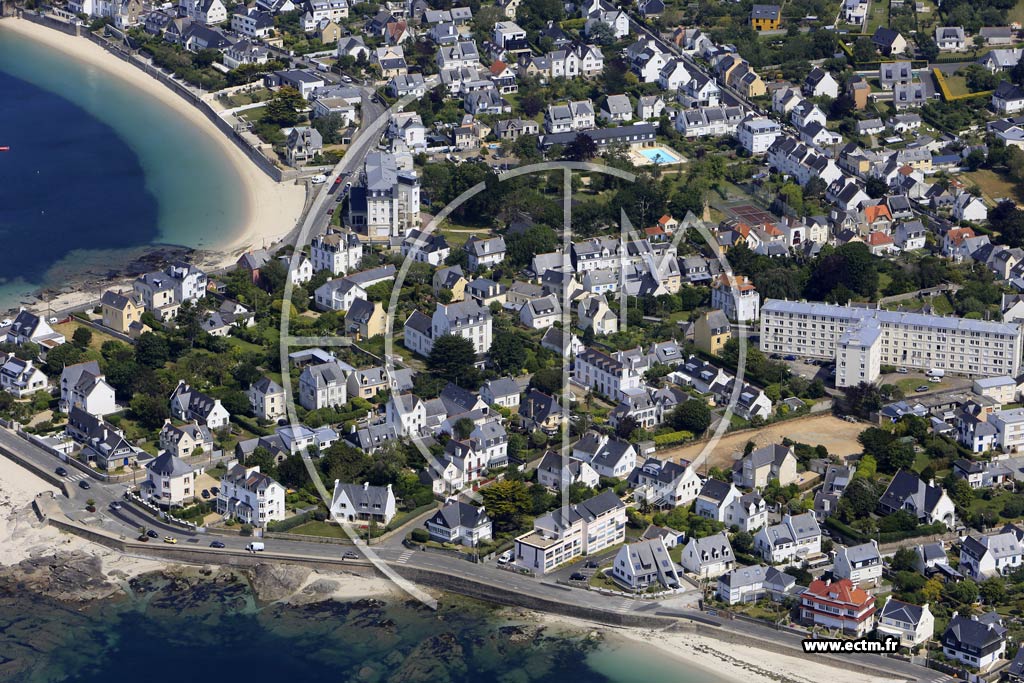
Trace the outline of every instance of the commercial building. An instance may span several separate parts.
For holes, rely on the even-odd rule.
[[[593,554],[623,541],[625,537],[626,508],[622,501],[609,489],[581,503],[566,506],[537,518],[534,522],[534,530],[517,538],[515,542],[515,565],[539,574],[545,574],[560,565],[584,554]]]

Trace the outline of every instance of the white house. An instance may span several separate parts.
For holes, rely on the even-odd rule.
[[[146,465],[147,477],[140,486],[140,490],[144,498],[163,507],[182,505],[193,500],[195,496],[195,472],[184,461],[170,453],[165,451],[152,460]]]
[[[322,408],[343,406],[347,401],[347,379],[346,370],[337,362],[328,362],[319,364],[305,366],[299,378],[299,403],[308,410],[317,410]]]
[[[265,376],[250,385],[247,394],[253,414],[260,419],[269,420],[275,420],[285,415],[286,409],[284,388],[271,379]]]
[[[898,600],[889,595],[878,615],[876,630],[880,637],[889,636],[899,638],[901,646],[909,649],[913,649],[931,639],[934,634],[934,618],[927,603],[920,606]]]
[[[883,565],[876,541],[872,540],[870,542],[851,547],[839,546],[836,552],[833,574],[835,578],[846,578],[851,580],[854,584],[875,583],[881,578]]]
[[[473,547],[484,541],[490,540],[492,536],[492,524],[483,506],[478,507],[459,501],[455,501],[446,505],[435,513],[435,515],[427,520],[426,527],[432,539],[441,543],[455,543]]]
[[[375,523],[385,526],[394,518],[396,511],[396,501],[390,483],[386,486],[371,486],[367,483],[359,484],[343,483],[335,479],[333,496],[330,508],[332,518],[343,522],[354,523]]]
[[[96,361],[90,361],[65,367],[61,374],[60,387],[60,411],[69,413],[72,406],[76,406],[94,416],[101,417],[117,411],[114,389],[107,382]]]
[[[677,588],[680,584],[677,571],[662,537],[658,537],[624,545],[617,553],[612,565],[612,577],[623,586],[634,591],[643,591],[659,584],[666,589]]]
[[[183,421],[190,421],[195,420],[212,430],[220,429],[227,426],[230,420],[230,414],[221,404],[221,400],[213,398],[192,388],[183,380],[179,380],[178,385],[172,393],[170,399],[170,411],[172,416]]]
[[[992,535],[979,537],[973,534],[967,536],[962,543],[959,569],[961,573],[975,581],[979,581],[996,576],[1004,576],[1021,568],[1023,548],[1016,535],[1010,531]]]
[[[713,578],[732,570],[735,563],[735,557],[727,534],[723,531],[717,534],[703,538],[691,538],[683,550],[681,557],[681,563],[685,570],[702,578]]]
[[[821,532],[812,512],[794,516],[785,513],[781,523],[763,528],[755,536],[755,550],[766,562],[777,563],[798,560],[819,554],[821,550]]]
[[[218,513],[241,522],[263,527],[269,522],[283,520],[285,516],[285,490],[282,485],[270,477],[260,472],[259,466],[247,467],[237,463],[227,471],[220,481],[216,504]]]

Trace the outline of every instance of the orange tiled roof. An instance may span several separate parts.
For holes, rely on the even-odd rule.
[[[972,228],[966,227],[968,228],[954,228],[948,231],[947,235],[947,239],[955,245],[958,245],[962,243],[964,239],[976,237],[975,233]]]
[[[874,600],[872,596],[862,589],[855,587],[849,579],[845,578],[828,583],[820,579],[812,581],[805,595],[828,601],[862,606]]]
[[[881,217],[885,217],[891,221],[892,219],[891,213],[887,205],[883,203],[871,206],[869,206],[864,209],[865,213],[865,217],[868,223],[873,223]]]
[[[890,236],[878,231],[874,231],[868,234],[866,242],[872,246],[880,246],[894,243],[894,240]]]

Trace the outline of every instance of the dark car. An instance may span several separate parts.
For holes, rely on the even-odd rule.
[[[796,361],[797,359],[798,358],[794,355],[787,355],[783,357],[783,360],[788,361]]]
[[[55,471],[55,472],[58,476],[65,477],[69,474],[68,473],[66,469],[62,467],[57,467]]]
[[[211,495],[209,491],[205,489],[201,491],[201,494],[202,498],[206,499],[210,498]]]
[[[570,576],[570,580],[578,581],[582,581],[586,580],[586,576],[579,572],[575,572]]]
[[[110,509],[115,511],[119,510],[123,507],[121,503],[117,501],[114,501],[110,503]]]
[[[595,569],[599,566],[597,562],[592,560],[588,560],[585,564],[585,568],[591,569]]]
[[[926,392],[930,390],[930,387],[927,385],[919,385],[915,390],[915,392],[920,393]]]
[[[209,490],[211,494],[216,495],[219,493],[219,487],[215,486],[211,486]]]
[[[210,543],[209,547],[214,548],[225,548],[225,544],[223,542],[219,541],[214,541]]]
[[[83,480],[79,482],[79,487],[86,490],[90,489],[91,487],[90,483],[87,480]]]
[[[147,536],[151,538],[159,538],[159,534],[154,530],[151,529],[146,532]]]
[[[343,555],[343,559],[349,560],[359,559],[359,555],[352,551],[346,551]]]

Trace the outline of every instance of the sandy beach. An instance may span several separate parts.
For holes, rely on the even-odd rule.
[[[209,138],[211,145],[217,146],[236,169],[246,196],[243,203],[246,207],[244,225],[228,227],[224,232],[232,236],[227,243],[219,245],[212,251],[198,253],[200,266],[212,269],[234,263],[239,255],[250,248],[269,247],[282,239],[293,230],[305,204],[305,188],[292,182],[277,183],[257,168],[236,145],[225,136],[205,115],[161,83],[134,66],[126,63],[85,38],[76,38],[23,19],[0,18],[0,26],[24,36],[51,49],[61,51],[76,60],[90,64],[128,83],[139,92],[174,110],[183,119],[191,122]],[[82,303],[96,297],[83,295],[76,292],[52,301],[54,310]]]
[[[889,683],[903,679],[871,676],[752,646],[737,645],[694,633],[650,629],[614,627],[551,614],[531,614],[531,619],[537,619],[555,629],[566,629],[597,632],[605,637],[610,645],[631,643],[652,648],[694,669],[711,672],[718,678],[739,683],[820,683],[825,680],[831,683]]]

